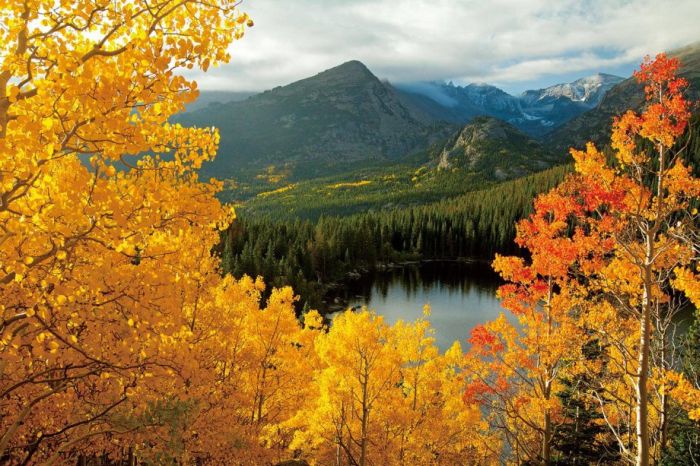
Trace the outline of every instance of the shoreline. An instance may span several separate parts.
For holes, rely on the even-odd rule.
[[[377,264],[372,268],[367,267],[357,268],[347,272],[342,280],[329,283],[324,286],[322,302],[325,309],[319,311],[323,317],[325,316],[349,309],[348,301],[338,296],[329,296],[333,291],[344,287],[351,281],[356,281],[374,272],[384,273],[412,266],[419,266],[423,264],[434,263],[460,263],[464,264],[485,263],[491,263],[490,259],[475,257],[461,257],[447,259],[435,258],[382,262]]]

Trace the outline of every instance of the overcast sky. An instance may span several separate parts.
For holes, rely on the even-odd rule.
[[[675,48],[700,40],[700,0],[430,0],[243,0],[241,7],[254,19],[256,25],[231,47],[232,63],[195,76],[202,90],[260,91],[307,77],[352,59],[361,60],[379,77],[395,82],[414,82],[428,80],[452,80],[456,83],[488,82],[513,93],[567,81],[599,72],[629,76],[644,55]]]

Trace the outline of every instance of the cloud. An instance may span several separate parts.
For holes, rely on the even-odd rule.
[[[410,82],[451,79],[459,83],[482,81],[495,83],[510,89],[554,82],[563,76],[575,75],[580,76],[600,71],[629,73],[645,55],[682,46],[700,39],[696,21],[700,16],[700,3],[696,0],[434,0],[430,1],[418,0],[244,0],[241,7],[252,16],[257,25],[231,47],[233,58],[231,63],[206,73],[191,73],[203,89],[261,90],[288,83],[317,73],[351,59],[361,60],[378,76],[394,82]]]

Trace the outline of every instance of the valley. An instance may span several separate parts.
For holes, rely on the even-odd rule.
[[[244,112],[251,105],[258,123],[266,126],[274,141],[305,135],[288,152],[288,157],[276,152],[263,162],[251,157],[233,178],[224,178],[226,188],[219,197],[235,206],[240,217],[223,238],[220,248],[224,270],[236,276],[262,276],[274,286],[292,285],[301,297],[296,309],[327,309],[328,292],[353,283],[347,279],[391,264],[429,260],[463,260],[477,257],[488,263],[496,253],[519,252],[512,242],[515,235],[514,223],[530,214],[534,197],[558,184],[571,169],[571,157],[555,144],[580,137],[579,122],[584,120],[603,127],[611,121],[617,102],[633,101],[639,86],[629,80],[606,77],[609,87],[601,87],[599,80],[582,80],[545,90],[525,92],[520,99],[530,102],[559,100],[551,109],[561,108],[567,98],[572,106],[588,100],[596,104],[577,117],[560,115],[554,131],[537,137],[501,119],[486,115],[473,116],[459,126],[448,112],[438,118],[407,104],[406,87],[393,89],[373,76],[360,62],[350,62],[311,78],[241,101],[209,105],[206,110],[216,119],[233,110]],[[333,151],[351,150],[346,138],[369,145],[372,138],[384,134],[386,121],[392,121],[397,141],[405,131],[424,129],[423,149],[401,154],[399,146],[380,145],[368,153],[341,154]],[[366,112],[388,112],[393,121],[376,117],[373,136],[355,130]],[[286,118],[281,126],[274,124],[284,106],[297,101],[309,118]],[[692,125],[688,157],[698,168],[700,150],[697,123]],[[232,160],[224,148],[217,163],[204,168],[206,173],[221,176],[218,169],[245,155],[240,150]],[[688,64],[683,72],[692,79],[700,47],[682,49]],[[322,145],[310,156],[305,136],[314,141],[335,136],[333,149]],[[475,90],[447,84],[439,89],[474,97]],[[489,99],[474,99],[472,104],[493,109],[505,108]],[[222,130],[222,148],[232,147],[237,136]],[[433,115],[447,94],[431,97]],[[343,102],[326,119],[325,109],[329,102]],[[344,133],[338,130],[339,120],[354,130]],[[202,110],[193,112],[188,118],[203,118]],[[699,82],[691,80],[691,92],[697,92]],[[584,137],[596,140],[595,131]],[[387,98],[391,105],[378,105]],[[422,90],[425,99],[431,93]]]

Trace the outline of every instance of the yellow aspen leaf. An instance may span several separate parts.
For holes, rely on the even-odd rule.
[[[59,347],[60,346],[58,342],[54,340],[50,341],[52,342],[49,342],[50,353],[54,354],[55,353],[56,353]]]

